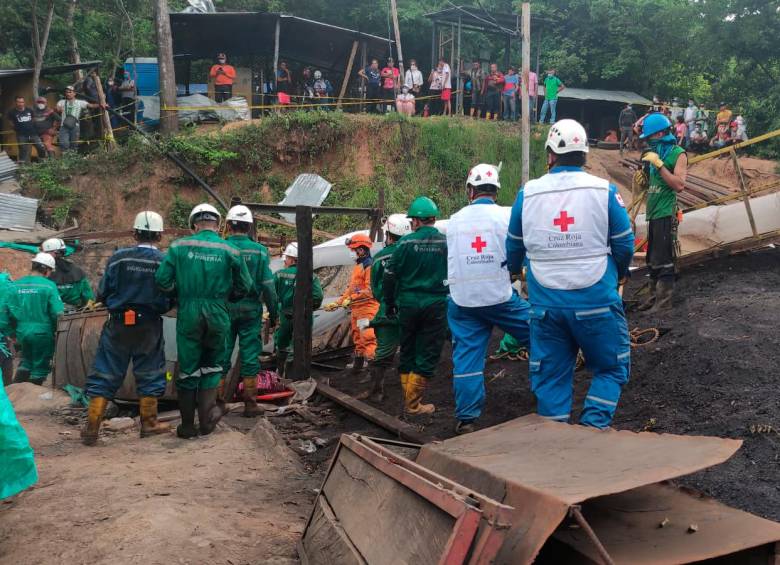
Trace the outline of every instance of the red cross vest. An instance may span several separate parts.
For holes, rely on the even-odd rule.
[[[589,287],[598,282],[606,272],[610,252],[609,241],[609,181],[581,171],[565,171],[546,175],[527,183],[523,191],[522,228],[523,240],[533,277],[544,287],[557,290],[575,290]]]
[[[506,240],[511,209],[492,204],[471,204],[450,217],[446,227],[448,251],[448,282],[451,298],[458,305],[464,307],[478,307],[494,305],[505,302],[511,298],[512,290],[510,276],[505,264],[506,260]]]

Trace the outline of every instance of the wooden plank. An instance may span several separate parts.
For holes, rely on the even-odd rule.
[[[296,380],[303,380],[309,378],[311,371],[313,302],[312,297],[313,259],[312,224],[312,208],[308,206],[296,206],[296,219],[298,246],[299,252],[295,284],[295,296],[293,318],[293,357],[291,377]]]
[[[348,565],[362,565],[366,562],[352,542],[334,512],[323,493],[316,500],[312,515],[299,547],[299,552],[302,562],[313,565],[337,563]]]
[[[101,119],[103,130],[103,135],[104,139],[110,146],[114,147],[116,144],[114,137],[109,114],[107,110],[101,107]],[[98,96],[98,101],[104,108],[107,104],[100,77],[94,70],[92,73]],[[134,80],[138,80],[136,76]]]
[[[343,98],[344,98],[349,81],[351,75],[355,57],[359,43],[357,40],[353,41],[353,42],[351,51],[346,68],[345,75],[341,87],[337,103],[337,107],[341,109]]]
[[[421,444],[428,443],[434,439],[428,435],[420,432],[412,426],[390,415],[328,385],[318,380],[317,391],[324,396],[386,430],[392,432],[402,439]]]
[[[753,237],[758,237],[758,233],[747,190],[746,185],[739,162],[738,158],[735,151],[732,151],[731,154],[738,177],[740,187],[740,191],[742,195]]]

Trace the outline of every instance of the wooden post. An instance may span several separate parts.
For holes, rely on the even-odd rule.
[[[437,33],[438,29],[437,23],[434,21],[432,29],[431,44],[431,69],[435,68],[437,63],[436,58]]]
[[[362,41],[361,46],[361,65],[360,69],[362,70],[366,68],[368,64],[367,59],[367,41]],[[361,103],[360,110],[362,112],[366,111],[365,105],[365,101],[367,92],[365,80],[360,80],[361,88],[361,92],[360,96],[363,102]]]
[[[178,132],[178,121],[177,110],[164,108],[175,108],[177,103],[176,94],[176,85],[173,56],[172,40],[168,5],[167,0],[155,0],[155,23],[158,46],[158,57],[160,92],[160,125],[162,134],[172,134]]]
[[[746,188],[745,182],[736,153],[732,148],[731,154],[739,182],[742,195],[749,221],[753,237],[757,237],[758,233],[750,202],[750,198]]]
[[[104,138],[107,143],[112,146],[116,146],[108,110],[101,107],[101,119],[103,128]],[[95,82],[96,88],[98,95],[98,101],[103,107],[107,104],[100,77],[95,71],[92,75]]]
[[[310,378],[312,338],[312,316],[313,312],[312,289],[313,265],[312,216],[312,209],[308,206],[296,206],[296,222],[299,254],[298,258],[295,287],[295,298],[293,318],[293,357],[291,377],[295,380],[302,380]]]
[[[528,88],[529,84],[530,58],[530,2],[524,2],[521,9],[522,11],[522,77],[521,100],[521,138],[522,163],[521,184],[524,186],[528,182],[530,174],[530,126],[529,103],[529,92]]]
[[[458,19],[457,46],[457,91],[456,114],[461,115],[463,114],[463,110],[462,73],[461,47],[462,31],[462,17],[459,13]]]
[[[400,32],[397,9],[396,0],[390,0],[391,9],[395,36],[398,61],[399,75],[401,84],[403,84],[404,78],[404,66]]]
[[[359,42],[356,40],[354,40],[352,46],[351,52],[348,61],[345,74],[340,91],[337,104],[337,108],[341,108],[343,98],[346,92],[349,81],[352,71],[353,65]]]
[[[275,94],[278,94],[278,70],[279,56],[280,34],[280,17],[277,17],[275,26],[274,45],[274,58],[273,62],[274,74],[274,82],[273,80]]]

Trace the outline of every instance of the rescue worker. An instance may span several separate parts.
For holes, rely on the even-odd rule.
[[[677,144],[676,139],[671,130],[673,124],[665,115],[658,113],[648,115],[644,122],[640,138],[648,142],[649,150],[642,155],[641,159],[649,168],[649,185],[646,206],[648,245],[646,259],[650,273],[650,297],[639,306],[640,311],[652,308],[654,312],[671,308],[675,281],[675,274],[677,219],[677,194],[685,189],[688,159],[685,150]]]
[[[99,300],[109,309],[109,316],[102,330],[96,355],[86,383],[86,393],[90,398],[87,421],[81,433],[82,441],[86,445],[93,445],[97,442],[100,428],[108,402],[113,399],[123,382],[131,359],[139,405],[142,438],[169,432],[169,424],[157,423],[157,405],[166,388],[166,372],[162,314],[171,309],[171,301],[155,286],[155,274],[165,255],[156,248],[163,234],[163,218],[153,211],[142,211],[136,215],[133,225],[136,246],[119,249],[109,259],[98,288]]]
[[[10,343],[10,338],[4,334],[0,327],[0,370],[2,370],[3,376],[2,384],[6,386],[12,382],[13,372],[13,356]],[[6,272],[0,272],[0,311],[2,310],[7,291],[12,290],[12,280],[10,275]]]
[[[488,345],[494,326],[498,326],[526,347],[529,342],[528,302],[522,299],[512,286],[509,272],[506,268],[506,249],[505,244],[509,222],[509,210],[497,205],[496,200],[500,187],[499,168],[490,164],[478,164],[470,170],[466,184],[470,204],[451,216],[447,226],[448,273],[447,278],[450,293],[447,312],[453,347],[453,383],[455,399],[456,434],[473,432],[476,420],[481,416],[485,401],[484,368]]]
[[[41,251],[49,254],[55,259],[56,269],[51,275],[51,279],[56,285],[63,303],[77,309],[92,305],[94,301],[94,295],[87,276],[83,269],[65,258],[66,246],[62,239],[51,238],[44,241],[41,247]]]
[[[190,439],[199,433],[194,426],[195,408],[197,404],[200,434],[206,435],[212,432],[224,412],[216,404],[219,382],[223,373],[222,363],[230,324],[228,302],[238,302],[252,289],[252,282],[245,263],[236,248],[222,240],[217,232],[222,215],[210,204],[201,204],[193,208],[188,222],[195,234],[174,241],[156,273],[156,283],[165,294],[177,297],[178,306],[176,334],[179,369],[176,385],[182,424],[177,427],[177,436]]]
[[[253,284],[249,292],[241,301],[229,304],[230,320],[230,329],[228,333],[225,358],[223,363],[224,375],[229,373],[231,366],[231,359],[237,337],[239,343],[240,373],[244,387],[245,417],[256,417],[260,412],[257,403],[257,376],[261,369],[259,358],[262,352],[262,343],[263,303],[269,315],[268,323],[271,327],[276,325],[277,309],[277,301],[268,250],[265,246],[250,239],[249,235],[254,226],[252,213],[246,206],[238,205],[231,208],[226,216],[228,235],[227,242],[237,248],[248,269]],[[225,378],[220,383],[221,390]]]
[[[6,292],[4,300],[0,308],[0,333],[10,336],[15,336],[17,348],[21,353],[21,359],[13,382],[30,382],[41,385],[50,372],[55,343],[55,337],[58,319],[65,309],[55,285],[50,278],[56,267],[55,259],[46,253],[38,253],[32,260],[30,274],[14,282]]]
[[[616,187],[605,180],[583,171],[588,151],[585,129],[575,120],[565,119],[557,122],[550,128],[546,144],[549,173],[528,183],[519,193],[512,210],[507,239],[507,256],[510,273],[519,273],[528,259],[527,282],[531,336],[529,370],[532,391],[536,394],[538,415],[557,421],[568,422],[571,416],[573,377],[578,351],[580,347],[593,376],[580,418],[580,424],[600,428],[608,428],[614,415],[623,385],[628,381],[630,366],[630,345],[628,329],[618,288],[619,281],[626,276],[633,253],[634,240],[629,218]]]
[[[376,348],[376,339],[374,330],[368,326],[361,330],[357,324],[359,320],[372,320],[379,309],[379,303],[372,293],[371,280],[371,271],[373,260],[370,250],[372,246],[372,240],[365,234],[356,234],[346,240],[345,244],[355,255],[355,266],[352,272],[349,283],[338,301],[327,304],[324,309],[329,312],[341,307],[351,309],[351,329],[354,346],[354,356],[351,368],[353,373],[362,372],[366,364],[374,359]]]
[[[428,379],[433,378],[447,332],[446,310],[447,306],[447,248],[446,237],[433,226],[440,214],[437,205],[428,197],[418,197],[412,202],[407,214],[410,219],[413,232],[401,238],[390,259],[386,262],[383,280],[383,291],[387,317],[392,319],[398,316],[401,331],[399,373],[404,396],[404,412],[408,415],[432,414],[435,410],[435,405],[421,403]]]
[[[370,389],[355,396],[359,399],[369,399],[380,404],[384,399],[384,384],[385,374],[388,369],[392,368],[395,355],[399,345],[400,333],[398,317],[388,318],[386,314],[386,306],[383,293],[383,280],[386,262],[392,255],[400,238],[411,233],[411,224],[408,218],[403,214],[392,214],[387,219],[385,225],[385,247],[375,255],[371,273],[371,289],[373,296],[379,301],[379,308],[372,320],[358,320],[358,328],[364,330],[368,328],[373,329],[376,339],[376,348],[374,359],[370,364],[370,378],[372,385]]]
[[[274,339],[276,354],[277,371],[280,376],[285,376],[287,359],[292,349],[293,327],[293,318],[295,295],[295,282],[297,271],[298,247],[297,242],[291,242],[286,248],[282,256],[284,263],[284,268],[276,272],[274,276],[275,289],[279,304],[278,310],[279,314],[279,325],[274,334]],[[317,310],[321,306],[323,298],[323,292],[319,278],[312,276],[312,295],[313,309]]]

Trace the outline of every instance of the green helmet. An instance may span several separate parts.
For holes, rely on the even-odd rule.
[[[406,217],[413,218],[424,218],[439,217],[440,213],[436,203],[431,199],[424,196],[416,198],[411,204]]]

